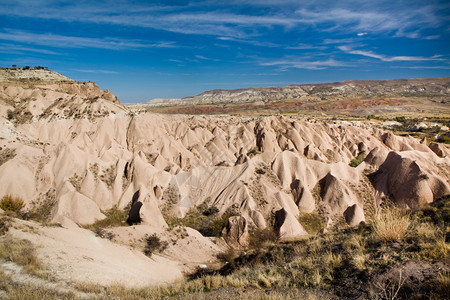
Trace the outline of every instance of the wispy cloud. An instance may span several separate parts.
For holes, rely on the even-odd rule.
[[[326,46],[320,46],[309,44],[303,44],[301,43],[294,46],[289,46],[284,49],[297,50],[323,50],[327,48]]]
[[[372,51],[358,50],[354,50],[347,46],[340,46],[337,48],[344,52],[351,54],[364,56],[373,58],[378,59],[385,62],[410,61],[443,61],[442,57],[438,55],[435,55],[431,57],[413,56],[389,56],[381,54],[378,54]]]
[[[423,69],[440,70],[450,70],[450,66],[407,66],[403,67],[401,66],[397,66],[394,68],[399,68],[416,69]]]
[[[211,58],[200,55],[195,55],[195,57],[201,60],[216,61],[216,62],[221,60],[219,59]]]
[[[147,48],[152,47],[165,48],[176,47],[175,43],[167,42],[162,42],[151,44],[137,40],[130,40],[114,38],[99,38],[83,37],[59,35],[48,33],[37,33],[15,30],[5,30],[0,33],[0,40],[45,46],[48,46],[62,48],[97,48],[115,50],[132,49]]]
[[[283,69],[295,68],[297,69],[320,70],[325,69],[331,67],[343,67],[348,65],[343,62],[337,61],[333,59],[308,61],[300,59],[294,59],[287,59],[264,62],[259,63],[259,65],[264,66],[279,66]]]
[[[6,52],[8,53],[15,52],[19,53],[30,52],[45,54],[50,55],[60,55],[62,54],[54,51],[44,49],[36,48],[23,47],[12,44],[0,44],[0,52]]]
[[[93,73],[110,74],[119,74],[119,72],[108,70],[100,70],[84,69],[73,69],[73,71],[84,73]]]
[[[308,26],[320,31],[337,31],[362,35],[366,33],[392,33],[397,36],[412,37],[422,37],[421,30],[432,28],[446,22],[446,17],[438,13],[442,9],[437,5],[430,4],[388,1],[358,1],[357,7],[353,1],[337,1],[333,3],[317,0],[305,1],[283,0],[270,0],[258,1],[254,0],[225,2],[221,1],[191,1],[186,4],[169,5],[162,2],[158,4],[150,2],[111,1],[108,6],[96,1],[75,1],[62,3],[57,1],[36,0],[32,1],[16,0],[18,1],[6,1],[6,5],[0,4],[0,15],[17,16],[69,22],[77,22],[142,27],[187,34],[200,34],[241,38],[260,35],[266,28],[282,27],[287,30]],[[387,5],[393,7],[387,10]]]
[[[252,46],[267,47],[273,48],[276,47],[280,47],[280,45],[266,41],[256,40],[252,38],[248,37],[246,39],[244,38],[238,38],[223,36],[219,36],[221,37],[217,37],[218,40],[235,42],[240,43],[254,45]]]
[[[303,8],[296,11],[303,23],[314,24],[321,24],[328,27],[329,31],[338,31],[355,32],[364,35],[369,32],[376,33],[384,33],[394,32],[396,36],[401,36],[413,38],[421,38],[420,29],[437,27],[440,23],[441,19],[435,12],[436,8],[430,5],[428,6],[424,5],[419,9],[411,8],[404,6],[398,9],[383,10],[378,7],[370,7],[370,10],[358,9],[359,10],[339,7],[319,11]]]

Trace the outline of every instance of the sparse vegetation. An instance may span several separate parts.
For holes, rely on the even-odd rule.
[[[56,198],[56,189],[49,189],[42,198],[40,202],[32,203],[33,205],[30,212],[30,219],[34,220],[42,224],[47,225],[50,220],[52,213],[53,209],[57,203]]]
[[[6,148],[1,150],[0,151],[0,166],[2,165],[9,160],[15,157],[16,156],[15,149]]]
[[[3,235],[8,232],[9,229],[11,225],[11,218],[8,216],[0,216],[0,236]]]
[[[187,299],[199,299],[221,295],[225,289],[228,295],[240,295],[241,299],[272,299],[297,299],[307,295],[314,297],[326,297],[376,299],[447,299],[449,288],[449,269],[438,262],[449,260],[450,247],[444,237],[449,235],[450,197],[444,197],[425,209],[407,213],[389,206],[383,210],[379,220],[368,220],[368,224],[356,228],[339,225],[329,228],[328,233],[307,237],[294,241],[285,242],[277,241],[270,229],[252,231],[251,248],[245,252],[230,251],[220,256],[221,260],[228,263],[218,269],[210,269],[192,274],[185,280],[164,286],[147,288],[132,288],[116,285],[104,288],[74,286],[74,291],[84,291],[100,297],[143,299],[157,299],[171,297]],[[145,238],[145,251],[147,255],[163,251],[168,245],[154,234]],[[313,214],[300,216],[305,223],[321,224],[322,220]],[[417,268],[417,272],[407,274],[406,264]],[[428,277],[419,279],[422,270],[426,270]],[[209,209],[202,206],[195,216],[203,216],[200,212]],[[382,220],[387,224],[402,224],[385,226],[387,230],[382,229]],[[10,294],[14,294],[14,288],[5,289]],[[386,274],[392,274],[394,280],[389,279]],[[6,243],[4,238],[1,247],[6,247]],[[315,222],[305,222],[311,219]]]
[[[75,174],[69,178],[69,182],[72,184],[76,191],[80,192],[81,188],[82,181],[83,179],[84,178],[77,174]]]
[[[120,209],[116,206],[115,206],[108,210],[103,212],[107,218],[100,220],[97,221],[93,224],[86,227],[93,229],[98,228],[102,228],[118,226],[125,226],[127,225],[126,221],[128,217],[128,213],[129,209],[130,208]]]
[[[261,153],[261,151],[259,151],[257,147],[255,147],[251,149],[247,152],[247,156],[250,158],[254,157],[256,155]]]
[[[215,216],[216,213],[211,214],[207,214],[211,211],[204,210],[200,207],[195,207],[190,209],[187,213],[184,218],[176,218],[166,215],[165,218],[166,221],[170,227],[181,226],[189,227],[195,229],[205,236],[214,236],[218,237],[221,236],[222,230],[227,225],[228,219],[231,215],[229,212],[225,213],[221,216]],[[206,216],[204,212],[207,212]]]
[[[109,189],[112,189],[116,176],[116,165],[111,165],[111,166],[105,169],[100,176],[100,180],[104,182],[105,182]]]

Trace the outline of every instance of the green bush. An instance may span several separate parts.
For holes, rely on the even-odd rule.
[[[364,152],[360,152],[357,157],[356,157],[350,161],[349,166],[353,167],[357,167],[358,165],[362,163],[366,156],[365,152],[363,151]]]

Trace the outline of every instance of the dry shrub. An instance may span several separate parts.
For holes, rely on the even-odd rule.
[[[155,234],[151,234],[153,235],[150,235],[145,238],[145,242],[146,242],[144,250],[144,254],[150,257],[151,257],[153,253],[158,252],[163,252],[168,246],[168,242],[164,241],[163,241]]]
[[[375,220],[373,225],[374,235],[377,240],[383,242],[398,241],[403,239],[408,231],[411,224],[411,220],[409,216],[394,208],[387,208],[382,214],[379,219]]]
[[[17,197],[14,197],[10,195],[5,195],[0,201],[0,208],[5,211],[8,211],[16,213],[20,212],[21,209],[25,206],[24,202],[21,198]]]

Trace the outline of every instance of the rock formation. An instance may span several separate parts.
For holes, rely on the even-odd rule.
[[[128,223],[141,225],[120,228],[114,231],[143,238],[144,234],[155,232],[164,236],[166,229],[175,236],[174,229],[168,229],[168,222],[179,219],[198,211],[199,215],[208,208],[214,207],[214,218],[232,215],[223,231],[224,240],[233,248],[248,247],[250,229],[273,227],[281,238],[295,238],[308,234],[297,218],[300,212],[317,214],[330,223],[343,217],[350,226],[357,226],[369,215],[374,215],[379,204],[389,198],[402,207],[416,209],[450,193],[450,161],[448,144],[424,144],[412,137],[400,137],[363,121],[318,121],[296,117],[275,116],[261,117],[159,115],[148,113],[131,113],[108,91],[102,91],[94,83],[60,82],[38,82],[24,83],[13,81],[0,83],[0,198],[6,195],[22,198],[29,210],[50,202],[54,205],[49,216],[51,222],[70,229],[88,225],[106,218],[105,212],[113,208],[129,209]],[[225,248],[213,244],[193,229],[187,229],[192,243],[172,246],[166,251],[173,258],[183,250],[203,247],[212,256]],[[366,159],[357,167],[349,167],[349,162],[362,152],[368,153]]]

